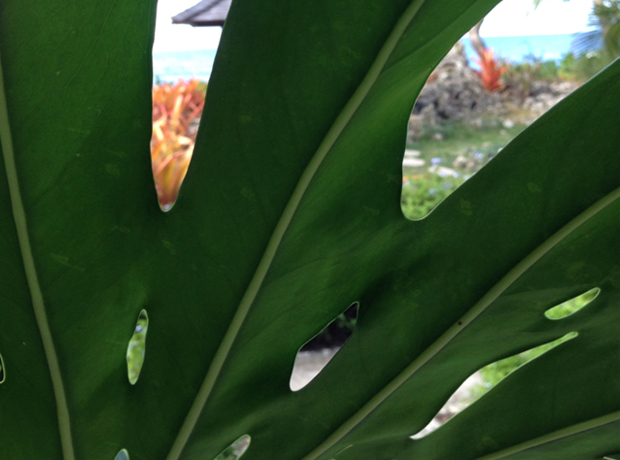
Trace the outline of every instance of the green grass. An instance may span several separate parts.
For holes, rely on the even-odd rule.
[[[460,155],[465,155],[477,151],[487,154],[491,153],[496,154],[499,148],[504,146],[526,127],[522,125],[517,125],[512,128],[504,128],[501,124],[479,128],[470,126],[462,122],[447,121],[427,130],[419,141],[407,145],[407,149],[415,149],[421,152],[420,158],[429,163],[432,158],[442,158],[444,166],[450,167],[453,161]],[[440,134],[444,137],[444,141],[438,141],[431,138],[435,134]],[[406,168],[413,169],[412,173],[419,172],[417,168]],[[484,121],[488,124],[493,122]]]
[[[420,167],[403,167],[403,190],[401,198],[403,212],[409,219],[419,219],[424,217],[437,205],[494,156],[511,140],[526,127],[519,124],[512,128],[505,128],[498,123],[494,126],[479,128],[472,127],[462,122],[445,122],[425,132],[420,141],[409,144],[406,148],[420,151],[419,157],[426,163]],[[466,158],[467,166],[463,167],[453,164],[458,157]],[[441,141],[432,138],[437,133],[444,137]]]

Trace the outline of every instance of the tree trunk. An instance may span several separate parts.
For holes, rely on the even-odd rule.
[[[469,38],[472,46],[479,56],[482,56],[483,52],[487,48],[480,36],[479,31],[484,19],[483,19],[475,25],[469,32]]]

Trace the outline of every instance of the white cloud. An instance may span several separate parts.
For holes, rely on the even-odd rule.
[[[543,0],[538,8],[534,9],[533,0],[503,0],[486,18],[481,29],[481,36],[486,37],[564,34],[570,34],[587,30],[588,15],[592,7],[592,0]],[[155,52],[190,50],[217,49],[222,29],[218,27],[192,27],[188,25],[172,24],[171,17],[196,4],[200,0],[159,0],[157,10],[156,34],[154,48]]]

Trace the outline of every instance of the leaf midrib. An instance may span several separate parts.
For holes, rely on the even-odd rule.
[[[372,88],[405,31],[426,0],[413,0],[398,20],[361,83],[337,117],[301,176],[273,232],[261,259],[220,345],[215,354],[205,378],[177,436],[166,460],[178,460],[203,410],[231,350],[235,340],[260,289],[277,251],[299,205],[319,167]]]
[[[517,264],[497,283],[464,315],[451,327],[413,361],[396,377],[386,385],[357,412],[344,423],[330,436],[311,452],[302,458],[302,460],[314,460],[331,448],[361,422],[418,371],[440,352],[459,334],[498,298],[521,276],[533,265],[574,231],[583,224],[620,198],[620,187],[606,195],[570,221],[526,256]]]
[[[4,160],[12,210],[25,273],[34,311],[50,373],[57,410],[57,415],[63,456],[64,460],[75,460],[72,438],[69,411],[60,366],[47,316],[44,300],[38,278],[29,237],[27,220],[19,185],[12,138],[10,128],[6,96],[4,89],[3,70],[0,58],[0,139]]]

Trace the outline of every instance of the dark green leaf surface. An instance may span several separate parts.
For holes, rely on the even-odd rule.
[[[620,62],[615,63],[529,128],[423,221],[407,221],[400,211],[401,167],[407,119],[418,91],[448,48],[497,3],[493,0],[292,2],[235,0],[216,61],[192,166],[175,208],[165,215],[157,205],[149,164],[151,55],[154,2],[146,2],[5,0],[0,5],[0,48],[7,112],[0,115],[3,162],[0,168],[0,231],[0,346],[6,379],[0,386],[0,452],[3,459],[112,459],[124,447],[133,459],[212,459],[245,433],[253,439],[242,460],[550,459],[599,459],[620,449],[620,248],[618,244],[620,167]],[[474,405],[429,436],[413,442],[409,437],[423,428],[463,380],[482,366],[572,333],[579,334],[516,371]],[[356,332],[327,368],[303,390],[293,393],[287,385],[297,349],[354,301],[361,303]],[[127,347],[142,308],[148,313],[149,325],[144,365],[134,386],[127,379]],[[598,286],[600,295],[579,313],[555,322],[544,317],[546,309]]]

